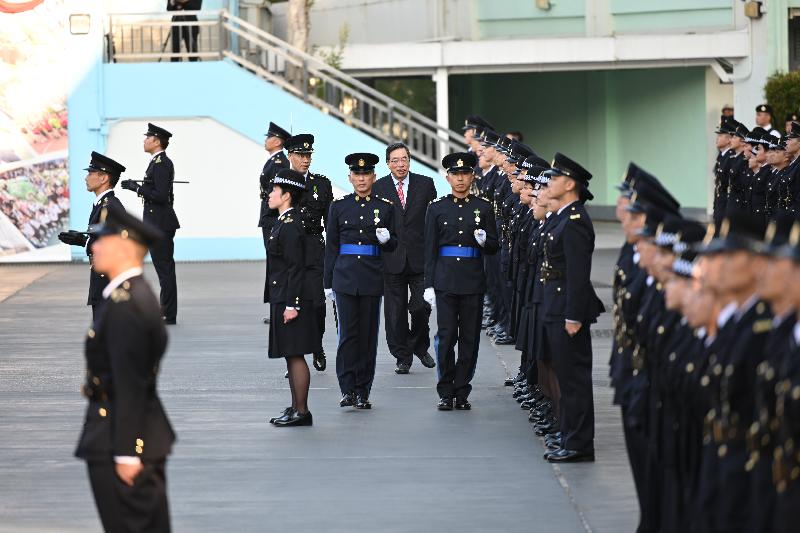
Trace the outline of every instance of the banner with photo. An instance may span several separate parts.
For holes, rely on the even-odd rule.
[[[6,2],[0,12],[0,262],[70,260],[70,249],[57,240],[58,233],[67,229],[69,221],[68,129],[66,103],[68,77],[64,75],[68,16],[64,0],[49,0],[43,3],[33,2],[22,3]]]

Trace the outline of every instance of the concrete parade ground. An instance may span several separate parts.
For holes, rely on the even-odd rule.
[[[162,366],[159,392],[178,436],[167,474],[174,532],[474,532],[539,531],[554,533],[634,531],[639,515],[625,452],[618,408],[612,406],[606,371],[611,341],[608,311],[593,327],[597,462],[553,466],[542,459],[543,445],[503,381],[516,372],[520,356],[511,346],[496,346],[483,335],[472,397],[473,411],[437,412],[436,372],[415,362],[410,375],[397,376],[381,330],[371,412],[340,408],[335,368],[336,334],[330,306],[324,343],[329,365],[324,374],[313,370],[309,404],[315,420],[312,428],[275,428],[266,421],[288,405],[289,393],[283,361],[266,359],[267,327],[261,323],[264,267],[262,262],[178,263],[179,306],[178,325],[169,328],[170,344]],[[89,268],[82,264],[0,266],[0,532],[80,532],[101,531],[83,463],[72,456],[84,415],[85,401],[78,393],[83,371],[83,339],[91,313],[85,305]],[[617,241],[599,236],[593,275],[599,294],[610,309],[609,284]],[[155,273],[148,264],[145,276],[157,285]],[[435,311],[430,320],[435,334]]]

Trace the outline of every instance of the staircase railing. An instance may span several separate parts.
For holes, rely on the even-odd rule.
[[[439,162],[446,153],[465,149],[463,139],[459,133],[440,126],[433,120],[265,31],[225,11],[192,13],[198,15],[199,21],[172,22],[165,13],[154,15],[112,15],[109,19],[106,58],[110,61],[149,61],[180,58],[212,60],[226,58],[255,74],[293,94],[304,101],[385,143],[404,142],[410,147],[414,158],[434,168],[438,168]],[[199,29],[197,50],[182,52],[171,52],[171,32],[191,32],[193,26]]]

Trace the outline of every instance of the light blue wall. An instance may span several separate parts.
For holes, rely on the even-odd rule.
[[[228,61],[190,63],[97,64],[69,96],[71,227],[83,227],[88,219],[93,196],[85,190],[83,178],[91,150],[104,151],[109,122],[124,119],[140,119],[144,121],[161,118],[209,117],[259,143],[263,142],[266,124],[271,120],[290,128],[295,133],[313,133],[316,138],[312,171],[326,175],[340,189],[351,190],[343,160],[348,153],[360,151],[377,153],[383,160],[385,149],[384,144],[324,113]],[[179,230],[176,240],[176,260],[251,259],[264,257],[260,239],[242,238],[214,239],[181,239]],[[438,190],[444,191],[446,184],[434,170],[414,161],[414,171],[436,177]],[[225,210],[236,206],[221,206],[216,215],[224,225]],[[209,139],[208,146],[197,146],[198,150],[213,150],[213,139]],[[80,250],[75,249],[74,256],[80,257]],[[139,143],[140,137],[131,141]]]

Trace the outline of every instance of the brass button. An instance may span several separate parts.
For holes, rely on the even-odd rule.
[[[96,333],[95,334],[95,330],[90,328],[87,333],[87,336],[90,338],[94,338]]]
[[[694,368],[694,364],[691,362],[686,365],[686,372],[689,373],[693,372]]]
[[[363,230],[359,230],[359,233],[363,233]]]
[[[107,415],[107,413],[106,409],[101,407],[102,408],[99,408],[98,412],[101,417],[106,417]]]
[[[364,217],[362,216],[359,217],[362,221]]]
[[[100,383],[100,379],[96,376],[92,378],[92,381],[94,385],[99,385]]]
[[[460,261],[460,258],[456,258],[457,261]]]
[[[359,255],[358,254],[357,259],[361,259],[361,256]]]
[[[142,454],[143,452],[143,448],[140,446],[136,446],[135,450],[137,454]]]
[[[141,438],[137,438],[139,439],[136,439],[136,446],[143,447],[144,443],[142,439]]]
[[[276,285],[277,283],[277,281],[273,281],[273,285]]]

